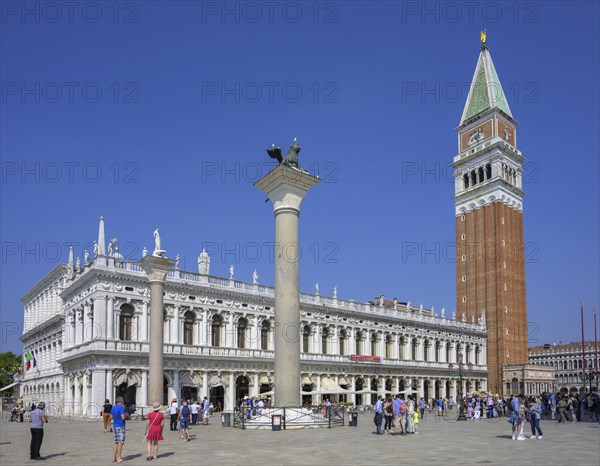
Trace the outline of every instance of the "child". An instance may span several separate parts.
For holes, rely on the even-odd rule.
[[[415,434],[418,434],[419,415],[419,414],[418,410],[415,410],[414,413],[413,417],[414,431]]]

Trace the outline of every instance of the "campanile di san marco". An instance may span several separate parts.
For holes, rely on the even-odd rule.
[[[454,158],[456,237],[457,256],[456,261],[456,301],[457,317],[471,321],[484,321],[488,329],[487,359],[488,363],[488,388],[495,393],[503,394],[502,367],[508,364],[526,364],[528,359],[528,341],[524,257],[522,167],[525,159],[517,148],[516,130],[517,122],[513,117],[490,55],[486,40],[486,32],[481,32],[481,49],[465,107],[458,128],[458,154]]]

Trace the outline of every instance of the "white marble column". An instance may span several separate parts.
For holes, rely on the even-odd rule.
[[[170,342],[174,344],[178,344],[183,343],[180,341],[179,330],[180,323],[179,314],[179,306],[174,306],[173,314],[171,322],[171,331]]]
[[[90,411],[90,401],[88,383],[89,385],[89,376],[87,372],[84,372],[82,378],[82,385],[83,389],[82,398],[82,414],[84,417],[89,415]]]
[[[71,377],[68,375],[64,375],[62,384],[64,392],[64,404],[63,409],[65,414],[72,415],[72,404],[71,381]]]
[[[91,326],[91,307],[89,302],[85,302],[83,306],[83,325],[82,342],[85,342],[91,340],[93,336],[93,332]]]
[[[226,402],[225,411],[233,411],[235,404],[235,382],[234,373],[230,372],[228,376],[229,382],[226,392]]]
[[[74,378],[74,395],[73,410],[73,414],[81,414],[81,395],[80,386],[81,376],[77,374]]]
[[[322,353],[322,343],[321,339],[322,325],[320,324],[315,324],[313,328],[314,328],[314,333],[312,334],[313,346],[313,353],[320,354]]]
[[[105,374],[103,370],[93,370],[92,375],[92,391],[91,410],[89,411],[92,418],[100,415],[102,411],[102,405],[104,404],[106,387],[105,384]]]
[[[83,325],[82,320],[83,319],[82,310],[78,308],[74,309],[75,317],[75,337],[74,342],[75,346],[81,344],[82,340],[82,329]]]
[[[355,384],[356,378],[355,376],[351,376],[350,379],[350,390],[354,391],[355,389]],[[348,395],[348,401],[354,404],[356,404],[356,394],[354,393]]]
[[[203,392],[203,396],[209,397],[208,377],[208,374],[205,370],[202,374],[202,382]]]
[[[142,305],[141,315],[139,317],[138,340],[143,342],[148,341],[148,302],[143,300]]]
[[[257,372],[252,375],[253,384],[252,382],[252,384],[250,396],[258,396],[259,394],[259,376],[258,372]]]
[[[348,333],[348,353],[349,355],[353,354],[357,354],[355,335],[356,335],[356,329],[352,327]]]
[[[258,317],[254,316],[249,321],[249,326],[250,326],[249,330],[250,334],[249,339],[249,348],[257,349],[257,350],[261,348],[261,333],[259,325],[259,321]]]
[[[113,378],[113,372],[111,369],[107,369],[105,374],[106,380],[106,398],[108,398],[112,405],[113,403],[114,405],[115,391],[114,393]]]
[[[197,316],[194,320],[194,328],[193,337],[194,335],[193,341],[194,345],[199,346],[201,345],[201,336],[202,322],[202,318]]]
[[[178,400],[181,400],[181,391],[179,381],[179,372],[178,370],[174,370],[172,374],[172,381],[173,379],[172,387],[175,394],[175,398],[176,396]]]
[[[232,348],[236,346],[235,338],[236,334],[235,330],[233,313],[228,313],[228,314],[225,320],[225,332],[224,338],[225,336],[224,346],[228,348]]]
[[[157,402],[162,403],[164,396],[164,377],[163,373],[164,349],[164,329],[163,325],[164,313],[164,301],[163,290],[167,275],[169,271],[176,262],[162,257],[147,256],[140,261],[140,265],[147,273],[151,291],[150,306],[151,333],[149,340],[149,372],[148,395],[147,405]]]
[[[99,296],[94,300],[93,319],[93,339],[103,339],[107,336],[106,327],[106,320],[107,300],[105,296]]]
[[[109,297],[107,301],[107,306],[106,329],[107,340],[113,340],[115,337],[114,313],[114,297]],[[113,402],[112,398],[110,402]]]
[[[208,346],[209,341],[208,338],[209,332],[208,311],[207,309],[203,309],[202,315],[201,336],[201,345]]]
[[[268,196],[273,205],[275,218],[275,308],[274,312],[275,328],[274,338],[275,342],[275,404],[279,406],[301,406],[300,381],[300,346],[297,340],[301,338],[300,315],[300,279],[299,274],[300,252],[298,229],[301,204],[309,189],[315,186],[320,180],[306,172],[281,164],[256,182],[255,186]],[[294,140],[294,146],[299,148]]]
[[[136,403],[139,406],[147,406],[148,394],[148,372],[145,370],[141,370],[141,386],[136,398],[137,398]],[[161,403],[164,403],[164,399]]]

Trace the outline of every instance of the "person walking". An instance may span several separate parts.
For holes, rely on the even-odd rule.
[[[160,411],[160,404],[157,402],[153,404],[153,411],[148,414],[146,429],[147,451],[147,460],[157,459],[158,449],[158,442],[164,440],[163,434],[164,422],[164,416]],[[153,445],[153,455],[151,455],[151,448]]]
[[[47,417],[44,412],[45,406],[45,402],[40,402],[35,409],[30,412],[29,415],[31,436],[30,449],[30,460],[43,460],[47,459],[40,455],[40,451],[44,434],[43,424],[47,423],[48,421]]]
[[[102,409],[102,414],[103,421],[104,433],[106,433],[108,428],[112,433],[111,420],[111,411],[113,406],[112,405],[108,399],[106,399]]]
[[[207,425],[209,424],[210,410],[210,403],[207,397],[204,397],[203,404],[203,425]]]
[[[376,433],[377,435],[382,434],[381,427],[382,427],[383,415],[383,401],[381,396],[379,396],[375,405],[374,410],[375,411],[374,422],[376,426]]]
[[[170,422],[170,431],[177,431],[177,424],[179,409],[176,398],[173,398],[169,406]]]
[[[113,462],[120,463],[127,462],[122,459],[122,450],[126,434],[126,420],[125,422],[126,415],[122,397],[118,396],[115,401],[116,403],[111,410],[111,414],[113,426],[114,445],[113,448]]]
[[[196,425],[198,420],[198,415],[200,410],[200,406],[194,399],[190,407],[192,415],[192,425]]]
[[[185,441],[189,441],[189,433],[188,428],[190,421],[191,416],[191,412],[186,400],[184,399],[182,402],[182,406],[179,414],[180,418],[181,438]]]

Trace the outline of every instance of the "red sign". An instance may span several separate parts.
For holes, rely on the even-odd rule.
[[[350,361],[355,362],[359,362],[374,363],[381,364],[381,356],[361,355],[356,354],[352,354],[351,356],[350,354]]]

